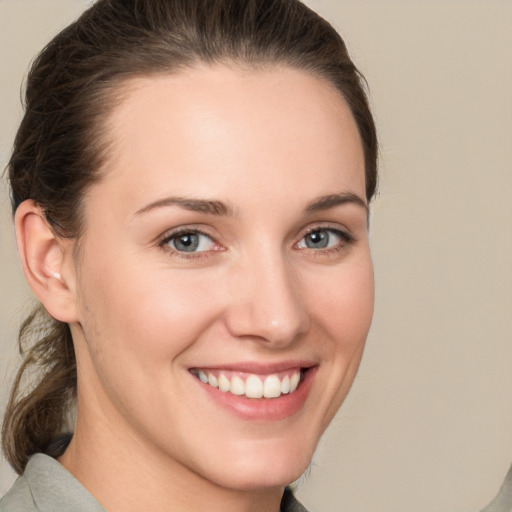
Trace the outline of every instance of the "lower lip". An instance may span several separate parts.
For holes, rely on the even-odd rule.
[[[217,403],[242,419],[256,421],[278,421],[289,417],[300,411],[304,405],[309,394],[316,371],[318,367],[312,367],[306,371],[297,388],[293,393],[285,394],[277,398],[264,398],[254,399],[235,395],[229,392],[222,392],[218,388],[205,384],[195,377],[193,377],[197,384]]]

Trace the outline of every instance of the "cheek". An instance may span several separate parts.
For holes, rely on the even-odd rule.
[[[213,300],[214,289],[208,284],[213,280],[192,272],[186,272],[163,268],[159,265],[151,266],[136,265],[133,261],[118,259],[114,262],[104,258],[93,271],[84,264],[80,286],[82,293],[81,301],[84,321],[83,328],[92,348],[97,352],[114,352],[117,363],[122,364],[123,359],[134,359],[133,363],[150,371],[156,371],[155,364],[162,368],[189,346],[215,317],[217,301]]]
[[[303,293],[309,298],[308,302],[312,323],[314,329],[312,339],[314,349],[322,361],[318,377],[322,382],[312,402],[314,404],[310,416],[316,419],[317,432],[322,433],[328,426],[347,394],[353,382],[361,360],[367,335],[370,327],[373,311],[374,292],[373,269],[369,253],[353,260],[347,261],[335,267],[330,267],[319,273],[308,274],[308,280],[304,279]]]
[[[97,265],[95,272],[84,272],[82,287],[82,299],[85,322],[82,326],[87,343],[83,344],[89,354],[81,369],[89,388],[93,389],[93,394],[105,397],[103,402],[112,415],[112,407],[124,417],[127,422],[138,425],[139,429],[145,430],[148,426],[146,418],[154,418],[151,429],[157,424],[168,425],[170,421],[168,405],[187,392],[186,383],[178,377],[183,374],[181,366],[184,359],[180,356],[196,344],[202,334],[216,317],[215,302],[206,286],[198,287],[191,275],[161,269],[128,273],[122,270],[132,266],[117,260],[117,266],[113,267],[106,262],[103,269]],[[116,267],[116,273],[108,270]]]
[[[373,269],[370,257],[359,259],[355,264],[341,265],[336,273],[323,276],[321,281],[310,282],[308,287],[311,295],[311,314],[322,327],[327,336],[335,346],[329,348],[345,352],[361,352],[369,330],[373,314],[374,294],[374,288]]]

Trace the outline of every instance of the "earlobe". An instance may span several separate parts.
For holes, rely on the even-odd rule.
[[[18,206],[15,216],[15,223],[17,246],[24,273],[28,283],[34,293],[52,317],[63,322],[71,323],[76,321],[75,284],[74,266],[69,264],[72,257],[71,242],[57,236],[47,221],[43,211],[31,200],[26,200]]]

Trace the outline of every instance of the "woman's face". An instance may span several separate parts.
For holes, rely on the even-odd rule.
[[[97,424],[113,444],[130,451],[139,460],[167,461],[178,471],[191,472],[216,484],[242,490],[285,485],[305,471],[321,435],[345,397],[357,371],[372,316],[373,276],[368,240],[363,151],[354,120],[342,96],[322,80],[288,68],[245,70],[221,65],[135,80],[107,123],[112,145],[103,180],[90,188],[84,200],[85,230],[77,262],[78,318],[72,329],[76,344],[79,372],[79,413],[92,430]]]

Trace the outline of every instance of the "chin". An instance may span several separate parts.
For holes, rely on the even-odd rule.
[[[308,448],[304,443],[294,442],[292,446],[290,442],[283,441],[281,445],[277,448],[269,446],[265,449],[258,442],[253,450],[244,450],[244,453],[233,454],[228,457],[220,464],[221,472],[216,467],[215,475],[211,475],[210,479],[216,481],[219,485],[242,491],[254,491],[272,488],[284,487],[299,479],[309,467],[316,445],[312,448]]]
[[[217,479],[217,483],[223,487],[230,488],[241,492],[254,491],[276,488],[282,488],[291,484],[300,478],[308,468],[309,462],[299,468],[295,467],[275,467],[257,468],[251,469],[247,468],[244,472],[226,473],[219,479]]]

